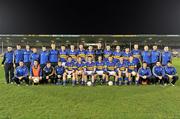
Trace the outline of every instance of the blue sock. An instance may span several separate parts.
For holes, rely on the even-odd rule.
[[[119,81],[122,81],[122,78],[118,78]]]
[[[123,79],[126,81],[128,81],[128,78],[126,77]]]

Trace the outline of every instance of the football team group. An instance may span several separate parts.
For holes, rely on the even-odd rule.
[[[65,86],[68,84],[72,84],[72,86],[81,85],[86,85],[89,83],[93,86],[100,84],[103,85],[108,85],[111,80],[112,85],[152,85],[161,85],[163,86],[170,85],[174,86],[178,78],[177,74],[176,69],[172,64],[172,55],[168,48],[169,47],[164,47],[164,51],[160,52],[155,44],[150,51],[149,46],[144,46],[144,48],[141,52],[138,47],[138,44],[134,44],[134,48],[131,52],[129,48],[121,50],[119,45],[113,50],[109,44],[103,50],[101,42],[98,44],[96,50],[90,45],[86,51],[81,43],[76,50],[74,45],[70,45],[70,48],[66,48],[64,45],[60,46],[60,49],[56,49],[56,44],[53,43],[50,50],[48,50],[43,46],[39,52],[35,47],[31,49],[29,45],[25,45],[25,49],[21,49],[21,45],[17,45],[15,50],[13,51],[12,47],[7,47],[7,50],[4,54],[2,65],[4,65],[5,77],[7,84],[11,84],[16,83],[18,86],[22,83],[26,83],[27,86],[31,84],[33,85],[40,84],[50,84],[61,85]]]

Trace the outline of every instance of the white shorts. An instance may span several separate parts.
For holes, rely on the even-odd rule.
[[[106,71],[110,74],[108,75],[115,75],[117,73],[114,71]]]
[[[95,72],[99,75],[103,75],[104,71],[97,71]]]
[[[77,71],[78,76],[79,75],[83,73],[83,71]]]
[[[65,67],[66,62],[62,62],[62,66]]]
[[[72,75],[73,71],[68,71],[67,73],[68,75]]]
[[[86,71],[86,74],[89,75],[93,75],[94,73],[94,71]]]

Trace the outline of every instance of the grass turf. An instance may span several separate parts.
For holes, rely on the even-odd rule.
[[[3,68],[0,68],[0,119],[57,119],[94,119],[116,119],[120,118],[124,119],[128,118],[139,119],[148,119],[175,118],[180,119],[180,81],[177,82],[175,87],[169,86],[165,87],[157,86],[123,86],[119,87],[115,86],[110,87],[108,86],[84,87],[76,87],[66,86],[68,87],[46,85],[32,86],[27,87],[23,86],[18,87],[15,85],[8,85],[4,84],[4,73]],[[180,71],[180,59],[175,58],[173,61],[179,73]]]

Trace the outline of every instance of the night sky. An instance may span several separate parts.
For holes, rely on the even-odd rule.
[[[95,0],[97,1],[87,0],[80,1],[74,0],[63,0],[55,1],[51,0],[43,1],[35,1],[29,0],[29,2],[20,0],[5,0],[0,2],[0,33],[3,34],[67,34],[180,34],[180,0],[126,0],[118,2],[114,2],[111,0]]]

